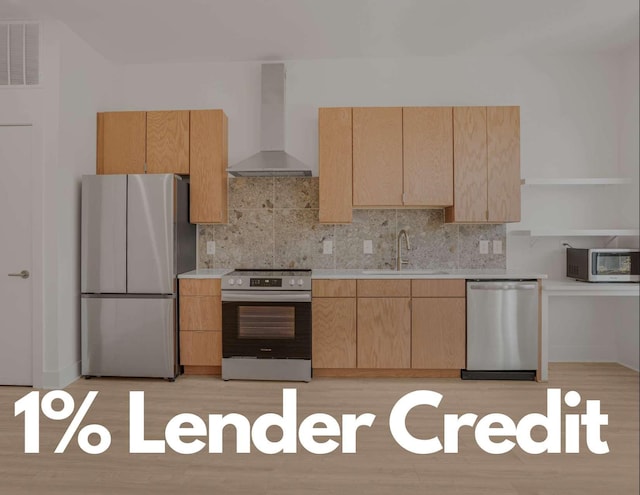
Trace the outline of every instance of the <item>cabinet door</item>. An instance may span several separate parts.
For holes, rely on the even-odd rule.
[[[220,280],[204,279],[180,279],[179,284],[179,317],[180,339],[180,364],[187,367],[212,366],[220,366],[222,353],[222,338],[221,334],[222,326],[222,306],[220,294]]]
[[[312,333],[313,341],[312,367],[317,368],[356,368],[356,297],[352,298],[314,298],[312,310],[313,329]]]
[[[186,366],[221,366],[222,350],[222,337],[220,331],[211,332],[205,331],[180,331],[180,364]]]
[[[357,368],[373,368],[388,369],[409,368],[411,364],[411,319],[410,298],[357,298]]]
[[[520,124],[519,107],[487,107],[488,180],[488,221],[493,222],[519,222],[521,205],[520,150]]]
[[[199,110],[190,112],[190,174],[191,178],[190,201],[190,223],[227,223],[228,219],[227,194],[227,172],[228,160],[227,137],[227,118],[222,110]]]
[[[465,369],[465,298],[413,298],[412,303],[412,347],[411,367],[422,369]]]
[[[222,306],[220,296],[186,296],[180,295],[180,327],[181,331],[221,331],[222,327],[222,321],[221,314]]]
[[[403,111],[403,156],[404,178],[404,204],[419,206],[453,206],[453,129],[452,125],[453,111],[452,107],[405,107]]]
[[[319,176],[319,222],[324,223],[351,223],[352,217],[352,108],[320,108],[318,115]]]
[[[147,173],[162,173],[189,174],[189,111],[154,111],[146,113],[146,135]]]
[[[464,222],[487,222],[487,152],[486,107],[454,107],[453,111],[454,167],[454,206],[451,212],[452,216],[447,215],[447,221]]]
[[[96,174],[139,174],[144,173],[146,154],[145,150],[146,116],[146,112],[108,112],[97,114],[97,153]]]
[[[403,183],[402,152],[402,108],[394,107],[386,108],[353,108],[353,206],[402,206]]]

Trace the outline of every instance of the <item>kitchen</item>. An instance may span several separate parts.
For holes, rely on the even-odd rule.
[[[437,56],[415,53],[416,58],[287,60],[287,151],[317,172],[318,151],[317,112],[318,107],[516,105],[521,107],[521,177],[637,177],[637,116],[626,113],[638,99],[631,51],[609,59],[595,54],[519,56],[479,55]],[[189,62],[173,64],[150,58],[146,63],[113,65],[66,27],[53,22],[44,26],[43,60],[49,84],[27,94],[7,88],[0,96],[7,122],[36,122],[34,155],[44,174],[37,185],[43,193],[33,222],[46,250],[34,268],[32,282],[47,287],[41,315],[34,320],[46,329],[41,335],[34,331],[35,365],[34,384],[52,388],[64,386],[80,375],[79,320],[79,242],[79,222],[79,176],[95,172],[95,113],[112,110],[224,109],[229,117],[229,165],[237,163],[260,149],[260,62],[211,63]],[[621,229],[636,225],[637,193],[632,185],[522,187],[523,223],[485,236],[486,241],[503,240],[503,255],[493,254],[493,243],[485,256],[469,248],[469,258],[488,267],[517,269],[546,274],[555,281],[564,277],[562,240],[578,246],[601,245],[608,238],[529,237],[508,232],[528,227]],[[612,361],[633,364],[633,333],[620,332],[618,344],[600,330],[607,327],[606,314],[614,313],[622,320],[617,328],[633,329],[633,321],[624,321],[633,298],[556,298],[550,302],[551,324],[560,325],[550,329],[550,361]],[[200,259],[203,266],[222,267],[228,255],[229,268],[239,267],[238,257],[249,256],[247,266],[264,266],[266,260],[253,253],[254,242],[267,246],[267,258],[284,253],[272,231],[291,232],[285,222],[276,224],[276,215],[292,214],[313,232],[306,212],[276,202],[278,183],[257,189],[275,206],[263,208],[259,198],[254,203],[248,194],[237,195],[233,179],[230,184],[230,218],[245,222],[253,236],[240,252],[224,247],[225,227],[207,224],[200,227]],[[318,260],[342,269],[352,258],[362,265],[353,268],[376,269],[393,261],[396,225],[375,237],[375,214],[400,216],[404,210],[375,211],[359,221],[356,209],[353,226],[363,223],[369,234],[349,233],[347,227],[328,227],[335,235],[332,255],[316,254]],[[429,219],[425,241],[437,244],[438,235],[462,254],[466,237],[478,240],[481,234],[469,227],[453,226],[459,240],[452,242],[436,209],[421,211]],[[410,235],[414,249],[406,257],[411,261],[423,249],[428,263],[416,267],[454,269],[459,261],[449,252],[436,249],[438,258],[427,257],[417,235]],[[215,255],[204,255],[207,240],[217,242]],[[372,240],[373,255],[362,253],[364,240]],[[74,74],[86,74],[86,81],[76,80]],[[357,242],[344,243],[354,235]],[[398,230],[408,222],[400,221]]]

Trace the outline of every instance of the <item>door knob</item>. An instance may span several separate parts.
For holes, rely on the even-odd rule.
[[[8,274],[8,276],[15,277],[22,277],[20,278],[25,279],[29,278],[30,274],[29,271],[25,270],[20,271],[22,272],[16,273],[12,273]]]

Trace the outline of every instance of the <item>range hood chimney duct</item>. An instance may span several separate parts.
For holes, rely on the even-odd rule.
[[[261,151],[227,169],[228,173],[237,177],[307,176],[311,176],[311,171],[309,167],[284,151],[285,137],[285,68],[283,63],[273,63],[261,65]]]

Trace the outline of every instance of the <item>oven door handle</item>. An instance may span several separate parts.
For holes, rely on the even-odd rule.
[[[236,290],[232,291],[222,291],[221,298],[222,302],[279,302],[292,303],[311,302],[311,293],[304,291],[239,291]]]

